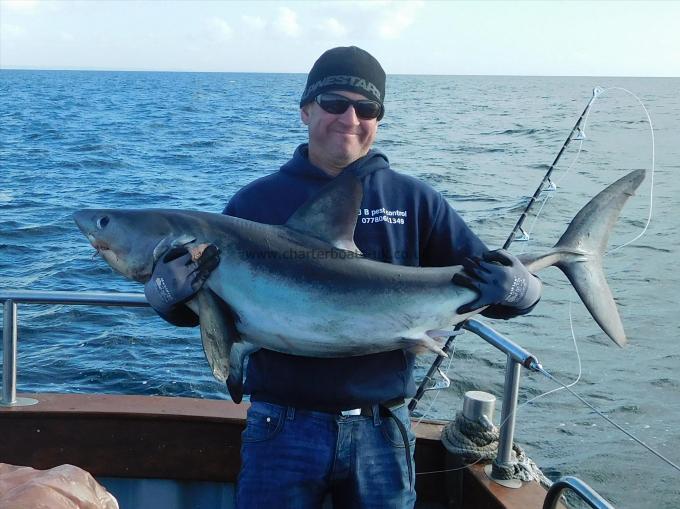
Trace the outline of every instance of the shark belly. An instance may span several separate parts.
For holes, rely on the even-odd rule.
[[[461,319],[456,314],[457,307],[475,297],[473,292],[450,283],[449,270],[432,285],[411,282],[409,291],[405,291],[403,283],[390,286],[390,281],[374,274],[370,285],[365,285],[366,265],[364,260],[356,263],[356,270],[333,271],[337,264],[328,264],[322,277],[313,278],[302,271],[293,277],[268,270],[260,270],[249,263],[222,263],[208,281],[209,287],[232,307],[237,317],[236,327],[240,335],[247,341],[265,348],[292,354],[319,357],[339,357],[363,355],[383,351],[405,348],[419,351],[428,347],[432,340],[427,331],[448,328]],[[355,280],[348,274],[357,273]]]

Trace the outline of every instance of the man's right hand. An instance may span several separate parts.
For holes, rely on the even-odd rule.
[[[198,257],[184,246],[169,249],[156,263],[151,278],[145,285],[144,292],[148,302],[155,311],[164,319],[174,325],[183,326],[193,326],[198,325],[198,317],[183,304],[191,299],[200,289],[211,273],[219,263],[219,250],[214,244],[208,244],[194,248],[194,253],[198,253]]]

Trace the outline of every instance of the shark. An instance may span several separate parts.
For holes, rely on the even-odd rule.
[[[233,400],[240,403],[243,393],[243,367],[246,356],[260,348],[313,357],[339,357],[356,356],[404,348],[417,353],[432,351],[444,356],[441,346],[451,327],[484,310],[458,314],[459,307],[476,299],[476,291],[455,283],[452,276],[464,269],[460,266],[438,267],[412,267],[379,262],[363,256],[352,239],[363,194],[359,180],[349,173],[342,173],[301,206],[284,225],[268,225],[215,213],[169,209],[83,209],[74,214],[75,223],[104,260],[116,271],[128,278],[144,284],[151,278],[155,262],[171,247],[183,246],[199,255],[201,246],[212,243],[220,249],[220,262],[187,305],[198,315],[204,352],[215,377],[226,384]],[[645,178],[645,170],[636,170],[617,180],[590,200],[576,215],[553,248],[542,254],[525,253],[519,258],[532,273],[554,265],[564,273],[599,326],[618,346],[625,346],[627,339],[621,319],[603,270],[603,258],[611,232],[624,205]]]

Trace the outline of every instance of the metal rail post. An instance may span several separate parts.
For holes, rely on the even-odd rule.
[[[499,446],[498,450],[497,463],[502,464],[507,464],[511,462],[511,455],[513,443],[515,423],[515,413],[516,411],[521,372],[520,370],[521,366],[508,355],[506,369],[503,404],[501,420],[502,424],[499,439]]]
[[[16,363],[17,351],[16,347],[17,341],[17,326],[16,317],[17,305],[13,300],[7,299],[4,304],[3,327],[3,354],[2,399],[0,402],[3,406],[12,406],[16,401]]]
[[[494,480],[509,487],[521,487],[521,481],[514,479],[507,480],[502,476],[500,467],[505,467],[512,466],[515,462],[512,457],[517,404],[521,372],[521,364],[508,355],[507,358],[503,402],[499,437],[498,454],[487,473]]]
[[[16,394],[17,360],[17,303],[12,299],[8,299],[4,301],[3,330],[3,370],[2,400],[0,400],[0,406],[26,406],[38,403],[36,399],[21,397],[17,399]]]

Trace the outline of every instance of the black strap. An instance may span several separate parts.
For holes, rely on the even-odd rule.
[[[389,407],[381,403],[379,406],[381,416],[392,418],[395,422],[400,432],[404,443],[409,476],[409,482],[410,490],[414,492],[414,486],[415,478],[413,470],[413,465],[412,461],[410,444],[407,431],[405,426],[402,422],[393,412]]]

